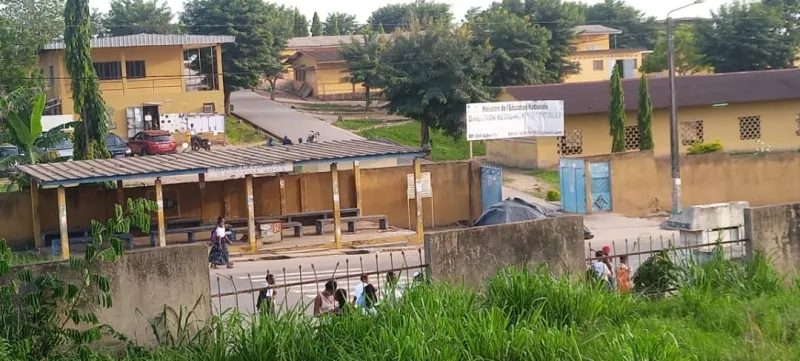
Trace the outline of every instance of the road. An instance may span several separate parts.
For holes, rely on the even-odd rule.
[[[346,130],[336,127],[325,122],[292,109],[288,107],[270,100],[251,91],[239,91],[231,94],[231,102],[234,106],[234,114],[244,119],[265,131],[280,138],[287,135],[294,143],[300,138],[305,139],[312,130],[320,133],[319,141],[324,142],[341,140],[362,139],[362,138]]]

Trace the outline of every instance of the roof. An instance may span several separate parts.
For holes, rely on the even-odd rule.
[[[577,51],[570,55],[583,56],[587,56],[603,54],[628,53],[643,53],[648,52],[648,50],[641,48],[618,48],[614,49],[594,50],[585,50]],[[653,51],[649,51],[651,53]]]
[[[226,35],[180,35],[158,34],[137,34],[134,35],[103,37],[91,39],[91,48],[110,48],[133,47],[156,46],[174,46],[197,45],[231,43],[235,42],[235,37]],[[62,40],[45,45],[42,50],[56,50],[65,49],[65,44]]]
[[[579,35],[600,35],[604,34],[613,35],[621,34],[623,31],[616,29],[612,28],[601,25],[581,25],[574,28],[575,33]]]
[[[245,171],[261,168],[274,167],[294,169],[295,165],[362,160],[381,158],[412,158],[424,156],[422,149],[410,147],[387,141],[358,139],[353,140],[287,145],[222,148],[209,151],[195,151],[166,155],[76,161],[17,166],[19,170],[36,179],[41,185],[62,185],[160,177],[230,171]],[[276,171],[265,171],[260,173],[273,173]]]
[[[731,103],[740,103],[800,99],[800,69],[785,69],[783,70],[757,71],[707,75],[681,76],[675,78],[676,94],[676,106],[681,107],[698,106]],[[506,93],[518,100],[564,100],[565,115],[574,115],[604,113],[608,111],[610,100],[610,88],[609,81],[558,84],[534,86],[519,86],[503,88]],[[669,78],[649,78],[649,87],[653,109],[669,108]],[[625,109],[635,111],[638,107],[638,93],[639,79],[624,79],[622,83],[625,95]]]
[[[308,56],[314,59],[319,63],[330,63],[345,62],[344,58],[340,54],[338,49],[333,49],[329,50],[308,50],[298,51],[294,56],[289,59],[290,62],[296,59],[302,55]]]
[[[349,43],[354,39],[362,43],[365,41],[363,35],[336,35],[334,36],[324,36],[302,37],[298,37],[292,38],[287,41],[287,48],[298,50],[306,48],[338,47],[345,43]],[[381,37],[391,37],[393,34],[382,34]]]

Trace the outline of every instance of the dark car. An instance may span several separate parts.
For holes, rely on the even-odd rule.
[[[177,144],[169,132],[161,130],[150,130],[137,133],[134,137],[129,140],[127,144],[133,153],[139,155],[146,155],[167,154],[174,153],[177,148]]]
[[[50,153],[53,157],[59,160],[71,160],[73,157],[74,147],[72,142],[67,138],[65,138],[57,143],[44,149],[37,149],[38,152],[42,154]]]
[[[109,133],[106,139],[107,147],[110,153],[113,158],[122,157],[128,156],[132,154],[131,150],[123,140],[118,136],[112,133]]]

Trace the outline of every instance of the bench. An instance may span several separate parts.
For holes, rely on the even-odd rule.
[[[303,227],[302,223],[298,222],[284,222],[286,223],[282,223],[282,229],[291,228],[293,229],[293,233],[295,237],[303,237]]]
[[[178,227],[182,226],[187,227],[195,227],[203,225],[203,220],[199,218],[189,218],[185,219],[177,219],[165,220],[165,225],[168,226]],[[151,220],[151,229],[158,226],[157,220]]]
[[[303,225],[298,222],[282,222],[281,227],[282,231],[288,228],[292,228],[295,237],[303,237]],[[235,234],[239,232],[244,233],[249,232],[249,226],[244,226],[242,227],[236,227],[232,229],[232,239],[236,240],[235,239]],[[257,231],[261,229],[261,225],[271,223],[278,223],[273,221],[274,222],[263,222],[257,223]]]
[[[379,223],[379,229],[384,230],[388,230],[388,217],[384,215],[372,215],[370,216],[342,217],[341,222],[347,224],[347,231],[352,233],[356,232],[356,223],[359,221],[372,221],[377,220]],[[316,233],[321,236],[323,233],[324,226],[328,224],[333,224],[334,219],[321,219],[316,221]]]
[[[41,247],[47,247],[49,243],[56,239],[60,240],[60,230],[54,230],[50,231],[46,231],[42,232],[41,237]],[[87,228],[74,228],[67,231],[68,238],[75,238],[86,237],[90,236],[91,229]]]
[[[193,244],[195,241],[195,233],[208,232],[210,233],[212,231],[216,228],[216,225],[201,225],[201,226],[182,228],[167,228],[165,231],[166,234],[173,234],[186,233],[188,242]],[[150,231],[150,242],[153,247],[158,245],[157,237],[158,239],[158,228]],[[229,225],[226,225],[226,233],[233,237],[233,227]]]
[[[283,218],[287,221],[291,223],[295,222],[295,218],[296,219],[319,218],[326,219],[333,217],[333,210],[323,210],[319,211],[314,211],[302,212],[284,215]],[[340,210],[341,216],[346,217],[356,217],[360,216],[360,212],[358,208],[344,208]]]
[[[87,235],[75,237],[70,237],[68,241],[70,245],[75,244],[85,244],[89,243],[93,241],[93,236]],[[126,243],[128,249],[134,249],[133,239],[134,237],[130,234],[117,234],[113,236],[122,240]],[[61,255],[61,239],[57,238],[52,240],[51,247],[51,251],[54,256],[58,256]]]

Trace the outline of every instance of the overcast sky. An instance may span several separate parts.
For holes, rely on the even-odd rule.
[[[296,7],[307,16],[310,21],[315,10],[324,21],[325,14],[332,12],[343,12],[355,14],[360,23],[365,22],[373,11],[387,4],[396,3],[411,2],[411,0],[346,0],[342,1],[318,0],[270,0],[279,4]],[[627,3],[643,11],[648,15],[655,16],[660,19],[664,18],[667,12],[686,3],[690,3],[692,0],[676,1],[634,0],[626,0]],[[679,17],[708,16],[710,10],[714,10],[727,1],[723,0],[706,0],[705,2],[680,11],[673,14],[675,18]],[[488,7],[493,1],[491,0],[437,0],[440,2],[449,3],[455,15],[457,20],[461,20],[466,11],[473,7]],[[106,12],[109,7],[109,0],[90,0],[90,5]],[[184,0],[165,0],[174,12],[180,12],[183,7]],[[604,0],[585,0],[584,2],[591,4],[602,2]]]

